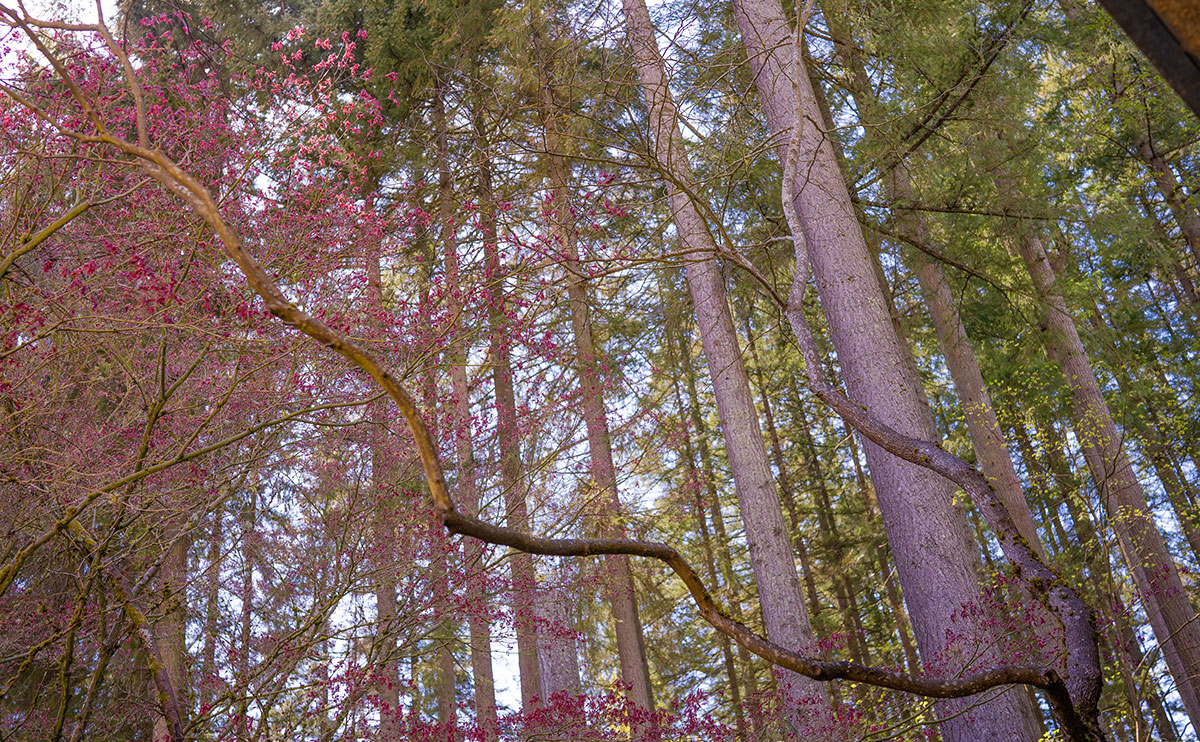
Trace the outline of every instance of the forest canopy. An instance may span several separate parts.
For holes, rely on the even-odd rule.
[[[0,8],[0,740],[569,742],[703,740],[1180,742],[1200,731],[1200,293],[1200,123],[1102,9],[1082,2],[773,0],[572,2],[125,0],[76,9]]]

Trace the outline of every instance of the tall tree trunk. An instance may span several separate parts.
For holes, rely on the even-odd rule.
[[[1132,576],[1187,713],[1195,725],[1200,725],[1200,645],[1200,630],[1175,565],[1149,509],[1143,489],[1124,450],[1121,437],[1108,408],[1041,240],[1035,234],[1025,233],[1018,237],[1019,249],[1043,306],[1042,331],[1048,354],[1063,370],[1072,393],[1074,428],[1107,514],[1114,526],[1123,557]]]
[[[596,520],[601,535],[611,538],[624,536],[622,513],[603,392],[604,383],[597,358],[598,352],[592,330],[588,290],[578,251],[574,214],[570,201],[570,172],[563,153],[563,141],[559,131],[559,119],[562,114],[554,93],[554,66],[534,21],[532,35],[539,76],[539,94],[552,196],[553,244],[561,253],[565,271],[575,349],[575,364],[582,400],[582,410],[587,433],[592,484],[600,493],[598,499],[604,510]],[[630,698],[639,709],[650,711],[654,706],[642,631],[629,559],[624,555],[610,555],[605,558],[608,599],[613,618],[622,681],[628,686]]]
[[[254,573],[254,552],[253,541],[257,516],[257,481],[256,477],[249,489],[250,500],[242,512],[241,523],[242,579],[240,600],[239,633],[234,673],[237,710],[235,717],[235,734],[238,742],[245,742],[251,738],[248,710],[250,703],[250,659],[253,652],[252,644],[253,636],[252,624],[255,598]]]
[[[691,253],[686,272],[721,421],[768,637],[777,643],[801,652],[812,649],[814,644],[775,485],[727,301],[725,287],[716,261],[717,249],[705,223],[689,194],[696,192],[676,111],[665,77],[664,66],[644,0],[623,0],[627,34],[650,117],[655,157],[664,169],[674,222],[684,247]],[[807,723],[826,724],[818,707],[829,702],[823,685],[792,672],[777,670],[777,681],[788,721],[803,730]],[[812,718],[805,722],[806,710]]]
[[[380,658],[376,665],[376,693],[379,705],[380,735],[384,740],[398,739],[402,728],[400,704],[399,669],[392,632],[398,604],[396,592],[398,576],[394,561],[395,525],[391,520],[391,481],[385,422],[389,413],[385,399],[371,404],[372,419],[377,423],[371,434],[371,488],[374,508],[373,521],[376,561],[375,567],[376,581],[375,589],[377,626],[374,655]],[[385,308],[384,303],[381,258],[382,236],[377,234],[368,247],[365,266],[367,276],[370,320],[376,331],[381,331]],[[377,187],[377,180],[367,186],[367,211],[374,209],[374,193]]]
[[[443,619],[434,631],[435,649],[437,716],[447,742],[454,742],[457,736],[456,672],[453,651],[455,636],[454,622],[448,617]],[[418,316],[422,327],[433,327],[433,303],[430,294],[435,257],[425,229],[418,235],[415,246],[424,267],[419,297]],[[451,594],[449,561],[454,551],[446,547],[441,553],[434,556],[431,564],[432,578],[438,600],[448,600]],[[439,404],[434,359],[428,359],[423,365],[421,375],[422,399],[428,420],[433,420]],[[435,440],[439,437],[435,426],[432,422],[428,425]],[[438,545],[449,545],[435,540]]]
[[[688,485],[694,489],[695,502],[693,508],[701,541],[706,578],[710,584],[716,585],[721,584],[718,580],[712,540],[709,530],[700,475],[696,468],[695,459],[689,433],[684,429],[684,453],[689,475]],[[726,681],[734,711],[735,726],[737,739],[741,742],[749,741],[738,676],[729,637],[723,633],[718,638],[721,649]],[[677,381],[675,386],[676,400],[680,401]],[[740,607],[735,611],[731,606],[731,614],[740,614]]]
[[[911,623],[895,580],[886,539],[881,536],[876,539],[869,539],[867,543],[871,563],[878,565],[878,573],[883,576],[885,594],[895,621],[903,655],[909,672],[915,674],[920,672],[921,667],[911,635]],[[846,438],[849,447],[859,495],[866,521],[873,524],[876,519],[875,502],[859,456],[859,450],[854,433],[848,430]],[[816,447],[810,444],[811,455],[816,456]]]
[[[1172,241],[1156,212],[1145,196],[1139,192],[1137,197],[1143,211],[1152,228],[1159,239],[1164,249],[1169,250],[1166,260],[1174,282],[1178,284],[1178,291],[1173,284],[1171,289],[1176,295],[1179,304],[1190,307],[1193,314],[1200,302],[1195,285],[1176,250],[1170,249]],[[1182,299],[1178,294],[1183,293]]]
[[[580,670],[572,609],[565,591],[557,586],[549,590],[542,591],[535,611],[539,620],[538,641],[542,698],[547,699],[558,692],[574,696],[580,693]]]
[[[792,544],[800,563],[807,597],[809,614],[814,625],[820,625],[821,605],[817,592],[812,564],[804,537],[804,531],[797,508],[791,477],[783,453],[782,445],[775,422],[775,418],[770,399],[771,395],[764,378],[763,368],[758,353],[758,346],[749,310],[742,316],[754,379],[759,388],[760,398],[772,456],[778,476],[779,490],[791,528]]]
[[[498,232],[487,129],[482,110],[483,91],[477,91],[476,109],[471,113],[476,137],[480,220],[484,251],[490,333],[489,356],[494,386],[501,482],[508,526],[523,532],[530,531],[525,489],[521,479],[520,439],[508,335],[506,326],[508,306],[503,283],[505,275],[498,249]],[[541,687],[536,634],[533,610],[537,600],[536,574],[532,555],[517,551],[510,556],[513,603],[523,708],[533,708],[541,694]]]
[[[689,485],[694,488],[694,506],[697,528],[700,532],[707,580],[715,586],[723,584],[718,580],[715,554],[719,551],[722,557],[722,573],[724,578],[725,598],[731,614],[738,622],[743,620],[740,601],[731,582],[732,564],[724,539],[720,543],[720,549],[715,548],[709,532],[706,500],[716,502],[717,494],[697,402],[694,376],[690,356],[683,347],[683,338],[676,321],[678,314],[671,302],[664,302],[666,352],[669,367],[683,370],[690,383],[689,403],[685,403],[680,388],[679,373],[671,374],[672,388],[682,427],[682,440]],[[747,742],[758,737],[757,723],[748,731],[739,677],[733,656],[732,643],[728,636],[722,633],[718,637],[721,647],[728,688],[735,715],[735,726],[739,742]],[[751,684],[753,672],[747,650],[738,644],[739,659],[743,666],[743,676],[749,675]],[[700,453],[693,447],[692,436],[686,426],[689,419],[699,438]],[[746,696],[751,697],[755,692],[747,685]],[[677,357],[676,348],[677,342],[682,352]]]
[[[778,0],[736,0],[733,7],[771,130],[782,145],[786,177],[792,177],[788,154],[795,145],[799,175],[789,188],[796,198],[784,207],[794,209],[804,233],[793,235],[799,259],[810,262],[850,398],[899,431],[920,438],[930,438],[935,429],[927,407],[922,405],[919,383],[909,372],[875,276],[872,261],[827,133],[814,123],[822,119],[806,70],[798,69],[789,25]],[[866,446],[867,461],[922,655],[929,661],[967,647],[947,647],[946,630],[962,621],[955,613],[962,606],[981,604],[977,552],[961,511],[953,503],[953,486],[932,472],[901,460],[869,442]],[[1027,742],[1032,725],[1019,694],[1006,693],[974,709],[972,722],[959,713],[971,702],[957,701],[939,703],[944,719],[939,728],[948,742],[982,739]],[[990,629],[978,624],[973,630],[986,636]]]
[[[794,410],[807,468],[811,475],[816,494],[816,509],[819,527],[828,562],[840,618],[852,659],[865,665],[869,660],[869,651],[865,643],[865,638],[857,631],[860,624],[853,596],[854,591],[845,572],[845,555],[844,542],[837,527],[831,499],[822,465],[804,408],[799,402]]]
[[[715,470],[712,453],[708,441],[708,430],[701,415],[694,368],[682,335],[678,335],[683,366],[689,394],[688,414],[697,437],[697,446],[705,488],[707,512],[712,521],[717,554],[732,616],[741,623],[744,619],[741,597],[730,551],[730,540],[723,516],[720,495],[716,487]],[[738,643],[737,648],[745,697],[752,702],[750,716],[751,739],[757,739],[761,736],[762,720],[757,710],[758,683],[752,656],[746,648]]]
[[[468,614],[474,702],[477,723],[482,733],[482,742],[494,742],[498,737],[495,689],[491,651],[491,631],[487,616],[488,598],[481,580],[483,544],[474,539],[467,539],[465,546],[465,587],[474,597],[477,608]],[[470,406],[470,392],[466,368],[467,350],[461,325],[457,319],[450,329],[446,357],[450,373],[452,397],[451,424],[457,475],[458,500],[470,516],[478,515],[479,503]],[[464,303],[458,264],[455,206],[444,101],[444,88],[440,82],[435,95],[433,114],[438,165],[438,212],[444,264],[450,296],[450,315],[457,318],[461,315]]]

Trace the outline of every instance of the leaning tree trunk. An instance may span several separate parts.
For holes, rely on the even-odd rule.
[[[790,27],[778,0],[736,0],[734,10],[772,132],[781,143],[784,164],[795,145],[798,176],[790,189],[795,201],[784,206],[795,210],[804,234],[794,234],[798,260],[810,261],[850,399],[903,433],[927,440],[935,429],[927,407],[921,404],[919,382],[908,371],[877,282],[871,258],[828,136],[817,124],[822,118],[810,80],[794,54]],[[893,456],[869,441],[866,445],[867,460],[921,653],[927,664],[970,648],[947,645],[946,630],[964,625],[959,608],[982,603],[975,546],[961,511],[953,503],[954,487],[938,475]],[[942,736],[949,741],[987,739],[1027,742],[1028,721],[1018,694],[1006,693],[972,710],[973,721],[961,714],[972,702],[940,702]],[[976,624],[971,631],[985,637],[990,629]],[[979,659],[991,663],[1001,658],[993,656]]]
[[[1148,168],[1154,182],[1177,223],[1185,243],[1195,262],[1195,267],[1200,268],[1200,213],[1188,198],[1174,171],[1163,156],[1153,145],[1149,138],[1144,138],[1135,144],[1139,156]]]
[[[717,262],[717,248],[690,194],[696,191],[678,121],[678,114],[666,82],[663,63],[645,0],[623,0],[627,34],[649,114],[655,157],[666,174],[669,200],[678,234],[689,256],[686,271],[731,466],[767,635],[774,642],[801,652],[815,649],[777,492],[727,300],[725,288]],[[829,702],[825,686],[792,672],[776,670],[788,722],[798,727],[826,724],[819,711],[806,720],[806,711],[815,711]]]
[[[1005,445],[993,405],[951,289],[939,264],[923,251],[931,245],[929,228],[923,215],[918,210],[906,208],[914,203],[911,178],[906,162],[896,162],[882,182],[889,201],[900,209],[896,228],[913,249],[906,251],[907,260],[918,279],[938,340],[967,424],[969,437],[980,469],[992,484],[1013,520],[1020,534],[1044,560],[1046,554],[1011,458]],[[846,8],[840,0],[824,0],[822,6],[826,11],[830,31],[842,59],[850,71],[852,96],[870,124],[882,124],[888,118],[875,95],[855,42],[842,19]]]
[[[575,220],[570,201],[568,165],[562,152],[563,143],[559,130],[560,106],[554,96],[554,68],[536,26],[532,32],[546,152],[552,191],[553,246],[560,252],[565,271],[575,349],[575,359],[589,450],[590,471],[602,510],[597,520],[600,534],[609,538],[624,537],[616,474],[603,393],[603,378],[599,368],[596,344],[592,331],[588,290],[578,251]],[[605,583],[614,623],[621,679],[629,687],[629,697],[639,709],[650,712],[654,707],[642,631],[629,560],[625,555],[610,555],[605,558],[606,568]]]
[[[1027,232],[1018,238],[1019,249],[1043,306],[1042,331],[1048,354],[1062,369],[1072,392],[1074,429],[1092,478],[1100,489],[1102,502],[1116,532],[1122,555],[1134,581],[1186,711],[1194,725],[1200,726],[1200,637],[1200,629],[1177,570],[1146,501],[1146,494],[1123,448],[1122,435],[1115,425],[1041,240],[1035,235]]]

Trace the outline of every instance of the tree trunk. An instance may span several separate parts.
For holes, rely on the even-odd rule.
[[[174,540],[160,568],[160,581],[163,615],[153,626],[164,670],[182,708],[188,708],[188,688],[187,655],[185,629],[187,616],[188,552],[192,537],[187,536]],[[158,714],[154,723],[154,739],[170,739],[171,733],[168,717]],[[171,537],[173,533],[169,531],[164,535]]]
[[[206,587],[205,614],[203,633],[204,640],[199,681],[199,701],[202,713],[206,713],[216,694],[219,682],[216,664],[216,647],[220,612],[219,593],[221,584],[221,561],[225,515],[223,507],[217,509],[213,514],[207,559],[209,572],[208,583]]]
[[[689,486],[694,487],[694,506],[697,528],[700,533],[707,579],[715,587],[722,584],[718,579],[714,544],[708,528],[706,499],[716,503],[717,495],[698,407],[691,358],[685,352],[676,357],[676,344],[683,346],[681,331],[676,325],[677,312],[670,302],[664,302],[666,352],[669,366],[676,369],[682,368],[691,385],[689,403],[685,404],[680,390],[679,373],[671,374],[672,387],[678,411],[681,417],[682,439]],[[748,734],[738,671],[733,659],[732,641],[722,632],[718,638],[721,647],[728,688],[735,715],[735,728],[739,742],[748,742],[759,737],[756,720]],[[731,582],[732,565],[725,541],[720,541],[726,602],[734,620],[742,621],[741,604]],[[739,659],[743,665],[743,676],[749,676],[749,682],[753,683],[752,670],[747,650],[738,644]],[[699,439],[700,454],[695,451],[686,420],[690,420]],[[746,696],[751,697],[755,692],[747,685]]]
[[[253,547],[252,542],[257,515],[257,481],[249,489],[250,501],[243,511],[241,520],[242,562],[241,606],[239,620],[239,633],[234,673],[235,678],[237,711],[235,715],[235,734],[238,742],[245,742],[251,738],[248,710],[250,703],[250,658],[253,652],[252,643],[253,635],[252,624],[255,599]]]
[[[663,62],[644,0],[623,0],[627,32],[650,118],[655,156],[667,174],[667,184],[674,221],[684,248],[691,253],[686,272],[715,394],[760,599],[767,636],[778,644],[800,651],[810,651],[814,644],[781,508],[728,305],[724,284],[716,261],[717,249],[697,208],[689,196],[694,181],[685,154],[685,144],[679,129],[678,115],[665,78]],[[778,684],[789,722],[801,730],[808,724],[825,725],[825,720],[816,708],[829,702],[823,685],[791,672],[777,671]],[[807,720],[805,710],[817,711]]]
[[[884,588],[888,603],[895,620],[903,654],[909,673],[918,674],[921,668],[910,630],[911,622],[906,611],[894,576],[886,538],[868,539],[868,547],[871,563],[878,565],[878,573],[883,576]],[[859,457],[859,452],[854,433],[848,430],[847,438],[856,480],[857,488],[865,517],[868,523],[875,523],[875,506],[873,497]],[[815,457],[815,447],[811,447]]]
[[[835,599],[851,658],[856,662],[867,664],[869,660],[869,651],[865,643],[865,637],[858,632],[860,621],[854,599],[854,591],[845,572],[845,555],[844,542],[838,529],[821,461],[802,404],[798,403],[794,411],[805,457],[806,466],[812,477],[816,494],[816,510],[819,527],[835,593]]]
[[[396,584],[398,577],[394,560],[395,525],[391,520],[391,490],[385,421],[389,413],[385,399],[371,404],[371,417],[377,424],[371,434],[371,490],[373,494],[374,520],[375,583],[377,627],[374,656],[380,657],[376,669],[376,691],[379,705],[379,735],[383,740],[400,739],[402,721],[399,700],[399,669],[392,631],[397,608]],[[378,236],[368,247],[365,265],[367,276],[370,321],[379,331],[384,312],[380,240]],[[367,210],[373,209],[375,184],[366,187]]]
[[[778,476],[779,490],[790,524],[793,547],[800,561],[810,617],[814,625],[820,626],[821,606],[816,587],[812,564],[804,537],[804,529],[798,512],[790,474],[785,461],[770,399],[771,395],[764,378],[763,369],[759,357],[750,311],[745,311],[743,318],[747,345],[750,355],[754,379],[759,388],[760,398],[772,456]]]
[[[1073,395],[1074,428],[1089,469],[1101,495],[1101,500],[1116,531],[1123,558],[1129,569],[1192,724],[1200,724],[1200,691],[1195,673],[1200,672],[1200,630],[1173,561],[1147,505],[1145,493],[1124,450],[1121,435],[1113,421],[1072,318],[1041,240],[1028,232],[1018,237],[1019,249],[1043,306],[1042,331],[1049,356],[1062,368]]]
[[[918,379],[911,378],[875,276],[871,259],[827,134],[814,123],[822,119],[806,71],[791,67],[793,46],[789,24],[777,0],[736,0],[734,10],[772,132],[782,144],[785,167],[790,140],[796,142],[799,178],[792,185],[795,201],[784,208],[795,208],[805,234],[793,235],[799,258],[810,262],[850,398],[899,431],[920,438],[930,439],[934,424],[922,402]],[[955,613],[963,606],[981,604],[977,554],[962,513],[953,503],[953,486],[928,470],[895,458],[870,442],[866,444],[867,461],[922,655],[930,665],[938,658],[973,655],[973,647],[947,645],[946,630],[963,622]],[[1027,742],[1031,725],[1018,694],[1006,693],[972,710],[973,722],[959,713],[974,702],[954,701],[938,703],[945,720],[939,726],[947,742],[983,739]],[[971,630],[985,635],[990,629],[979,624]]]
[[[535,612],[539,620],[538,637],[540,672],[543,699],[548,699],[556,693],[565,693],[572,696],[580,694],[580,670],[572,608],[566,593],[560,585],[542,592]]]
[[[530,530],[525,490],[521,478],[520,443],[508,333],[506,327],[508,307],[503,284],[505,273],[499,256],[495,197],[493,193],[489,147],[480,93],[472,116],[479,156],[477,164],[481,230],[483,239],[490,333],[489,357],[494,385],[501,481],[508,527],[525,532]],[[532,708],[541,694],[541,684],[533,611],[537,597],[536,576],[532,555],[517,551],[510,556],[513,603],[523,708]]]
[[[578,251],[575,219],[570,203],[570,176],[559,131],[560,106],[555,99],[553,86],[554,70],[536,26],[532,32],[539,77],[539,93],[552,193],[553,246],[560,251],[565,271],[575,349],[575,363],[582,400],[582,410],[587,433],[592,484],[600,493],[597,499],[603,509],[596,524],[601,535],[608,538],[625,537],[622,513],[603,392],[603,379],[597,359],[597,349],[592,331],[588,290]],[[605,556],[607,592],[615,626],[615,634],[622,681],[628,686],[630,698],[639,709],[650,712],[654,707],[642,631],[629,559],[623,555]]]
[[[482,733],[482,742],[494,742],[498,737],[495,691],[491,652],[491,635],[487,611],[489,599],[481,579],[483,544],[474,539],[467,539],[465,545],[465,567],[464,584],[479,607],[468,614],[474,702],[477,723]],[[458,319],[450,330],[446,357],[449,368],[452,395],[451,424],[457,473],[458,500],[469,515],[478,515],[479,493],[477,488],[469,386],[466,369],[467,351]],[[433,114],[439,174],[438,186],[439,218],[444,263],[450,295],[450,316],[459,318],[464,304],[458,265],[455,207],[449,152],[449,143],[444,106],[444,91],[440,83],[434,99]]]
[[[1150,140],[1146,138],[1136,143],[1137,153],[1147,166],[1156,185],[1168,206],[1179,227],[1187,247],[1195,261],[1195,266],[1200,267],[1200,214],[1189,201],[1186,194],[1175,173],[1161,153],[1156,150]]]

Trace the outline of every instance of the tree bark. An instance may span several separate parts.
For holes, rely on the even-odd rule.
[[[596,524],[601,535],[610,538],[625,537],[621,505],[603,391],[603,379],[597,358],[598,352],[592,330],[587,284],[577,245],[575,219],[570,203],[569,168],[563,153],[563,143],[558,121],[562,111],[554,96],[554,66],[545,50],[535,20],[532,35],[539,76],[539,94],[552,195],[553,246],[559,249],[565,271],[575,350],[575,362],[588,441],[590,472],[603,509]],[[621,555],[606,556],[606,586],[613,619],[622,681],[628,686],[630,698],[639,709],[650,712],[654,705],[636,596],[628,557]]]
[[[1143,138],[1135,144],[1139,156],[1147,166],[1156,185],[1168,206],[1179,227],[1185,243],[1195,262],[1195,267],[1200,267],[1200,215],[1189,200],[1174,171],[1167,162],[1165,158],[1153,145],[1149,138]]]
[[[188,681],[185,627],[187,618],[188,552],[192,537],[184,536],[173,541],[160,569],[159,577],[162,596],[161,604],[164,615],[152,625],[164,671],[182,707],[188,708]],[[171,738],[170,719],[159,713],[154,721],[154,739]],[[172,535],[168,530],[167,537]]]
[[[1145,493],[1122,446],[1122,437],[1111,416],[1041,240],[1035,235],[1026,232],[1018,237],[1019,249],[1043,306],[1042,331],[1049,356],[1062,368],[1072,392],[1074,430],[1106,511],[1114,527],[1125,563],[1130,571],[1185,708],[1194,725],[1200,723],[1200,694],[1196,674],[1200,672],[1200,630],[1174,563],[1147,505]]]
[[[572,610],[566,594],[559,586],[551,590],[543,591],[535,611],[539,620],[538,639],[542,696],[545,701],[558,692],[574,696],[580,693],[580,670]]]
[[[788,154],[794,145],[798,177],[791,188],[795,200],[784,209],[795,209],[804,233],[793,235],[799,259],[810,261],[850,399],[895,429],[916,438],[929,438],[934,425],[906,365],[874,274],[871,259],[827,134],[815,123],[822,119],[806,71],[791,66],[795,59],[789,24],[777,0],[737,0],[733,7],[772,133],[782,142],[786,177],[791,177]],[[966,648],[947,645],[946,629],[962,623],[955,614],[961,606],[982,604],[975,548],[961,511],[953,504],[953,488],[937,474],[896,458],[871,442],[866,444],[867,461],[922,655],[929,665]],[[973,710],[973,723],[957,712],[966,708],[962,702],[941,703],[943,737],[950,742],[985,739],[1027,742],[1028,719],[1018,695],[1009,692]],[[974,630],[986,635],[988,627],[978,626]]]
[[[694,193],[694,183],[678,122],[678,114],[665,80],[664,66],[644,0],[623,0],[627,34],[650,117],[655,157],[666,172],[669,198],[674,221],[684,248],[691,253],[686,272],[714,390],[747,539],[767,635],[777,643],[804,651],[815,646],[775,485],[727,301],[724,283],[716,262],[717,248],[689,192]],[[789,722],[801,730],[808,724],[825,725],[818,707],[829,703],[825,687],[790,671],[777,670],[778,684]],[[816,711],[805,720],[806,710]]]
[[[521,478],[520,440],[507,327],[507,303],[503,283],[505,276],[498,249],[498,233],[487,130],[484,122],[481,91],[472,116],[479,156],[477,161],[481,227],[483,240],[490,332],[489,359],[494,384],[501,483],[509,528],[529,532],[529,520],[525,491]],[[532,555],[518,551],[510,556],[514,617],[523,708],[533,708],[542,692],[533,610],[537,600],[536,574]]]
[[[483,551],[481,542],[469,538],[465,545],[465,587],[474,597],[477,607],[468,614],[475,714],[483,742],[494,742],[498,737],[495,689],[491,651],[491,634],[487,612],[489,600],[481,579]],[[446,352],[451,384],[451,429],[457,473],[457,489],[465,510],[472,516],[478,515],[479,504],[470,403],[470,392],[466,368],[467,350],[460,321],[449,330],[450,339]],[[464,303],[458,261],[453,178],[450,165],[449,142],[445,113],[444,90],[440,82],[435,95],[433,114],[438,165],[438,213],[444,265],[450,297],[450,316],[460,318]]]
[[[668,301],[664,303],[666,351],[669,365],[682,371],[689,384],[689,398],[686,404],[680,390],[679,374],[671,374],[672,386],[683,432],[683,446],[690,484],[695,488],[695,514],[701,538],[707,579],[715,586],[719,585],[715,554],[719,554],[726,595],[725,600],[735,621],[744,621],[740,600],[734,587],[732,561],[729,554],[723,521],[720,517],[718,497],[703,422],[700,416],[692,361],[684,346],[683,334],[676,322],[678,314],[672,302]],[[741,685],[729,638],[723,635],[720,640],[731,702],[734,707],[737,738],[742,742],[759,738],[757,715],[751,713],[751,724],[748,730],[741,686],[745,686],[745,698],[752,698],[756,692],[750,656],[745,647],[738,645],[738,658],[742,665]],[[706,503],[713,503],[717,518],[713,521],[719,548],[715,548],[709,533],[707,515],[709,507]],[[697,447],[693,449],[692,436],[688,429],[688,420],[697,437]],[[675,353],[677,344],[681,353]],[[664,294],[669,290],[663,285]]]
[[[760,397],[772,457],[778,476],[779,492],[790,523],[793,548],[800,561],[810,617],[814,625],[820,626],[821,606],[816,587],[813,569],[804,536],[804,531],[797,508],[790,474],[784,458],[782,446],[770,400],[771,395],[764,378],[750,311],[746,311],[743,317],[746,339],[755,381],[759,387]]]
[[[220,613],[219,594],[221,583],[221,560],[225,514],[223,508],[218,508],[213,514],[207,558],[209,573],[206,589],[204,626],[203,631],[204,645],[201,658],[201,670],[199,680],[199,701],[202,713],[206,713],[215,695],[219,682],[216,664],[216,646]]]

